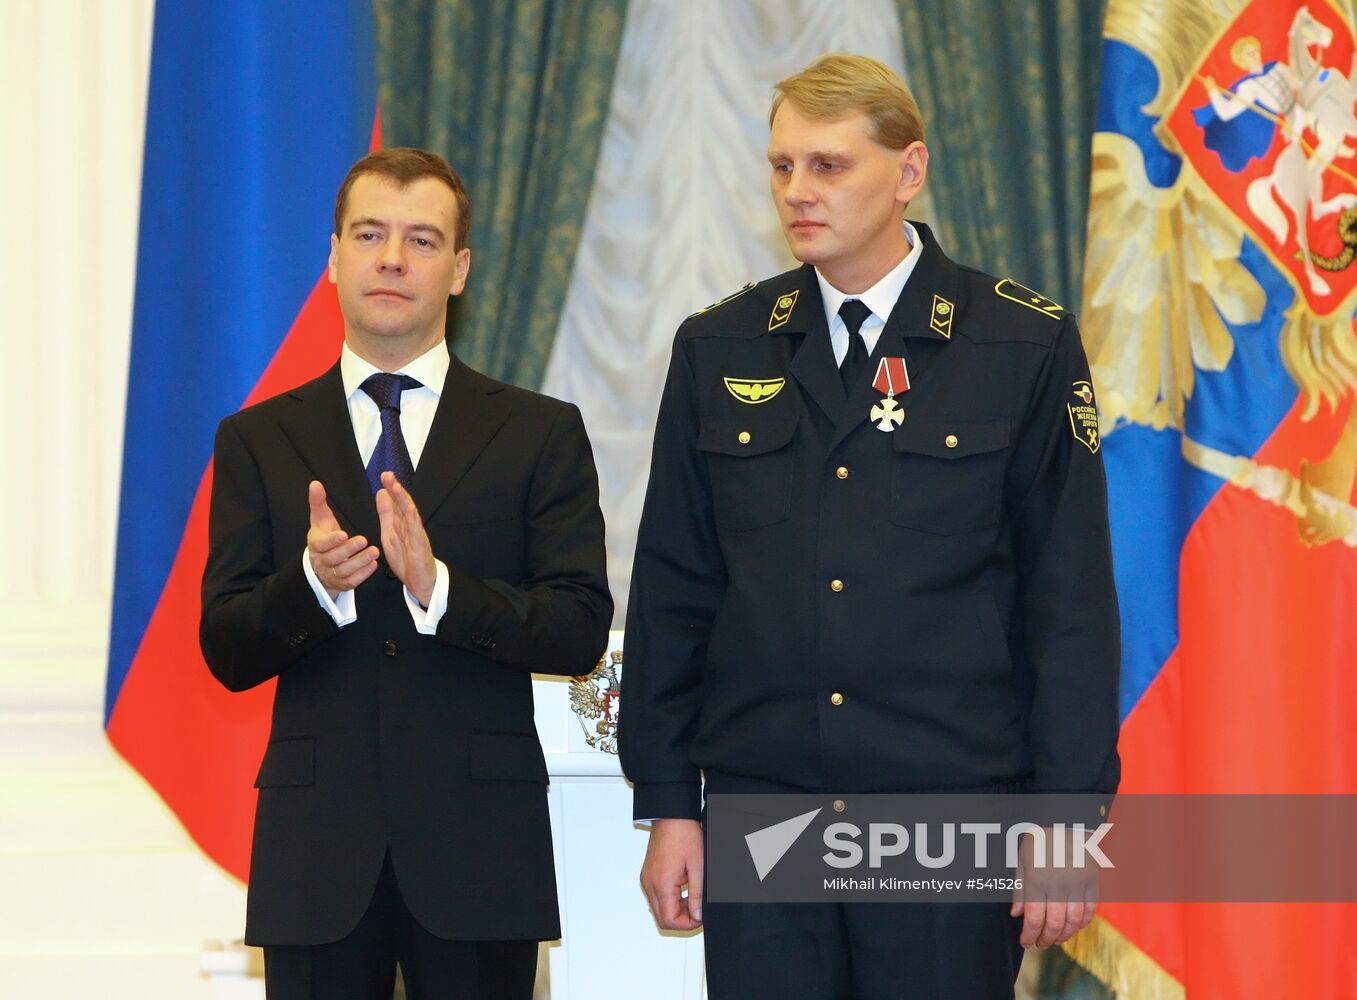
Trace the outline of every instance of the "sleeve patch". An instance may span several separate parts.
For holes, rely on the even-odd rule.
[[[1073,399],[1066,403],[1072,431],[1075,440],[1087,447],[1090,452],[1096,454],[1100,446],[1097,414],[1093,390],[1090,382],[1083,380],[1073,382],[1072,389]]]

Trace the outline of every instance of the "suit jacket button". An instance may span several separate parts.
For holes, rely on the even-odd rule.
[[[835,579],[830,582],[830,588],[834,593],[842,592],[845,588],[844,582],[838,579]]]
[[[830,698],[831,705],[840,706],[844,703],[844,696],[838,692],[833,692]]]
[[[383,649],[383,653],[388,656],[395,656],[398,650],[397,643],[393,640],[388,639],[384,642]]]

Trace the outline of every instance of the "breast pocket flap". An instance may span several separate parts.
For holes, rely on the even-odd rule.
[[[971,422],[911,422],[907,419],[905,424],[892,433],[895,452],[919,454],[942,459],[958,459],[1004,449],[1009,442],[1009,424],[1005,421]]]
[[[700,430],[698,445],[699,450],[710,453],[740,457],[751,457],[770,453],[786,446],[792,441],[797,423],[795,418],[778,421],[710,421],[703,424]]]

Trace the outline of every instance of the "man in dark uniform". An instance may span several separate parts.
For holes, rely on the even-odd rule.
[[[768,152],[774,201],[799,268],[749,287],[687,319],[678,332],[659,417],[630,598],[620,736],[623,767],[635,786],[634,816],[654,823],[641,880],[661,927],[687,930],[705,922],[711,997],[1010,997],[1023,947],[1061,942],[1092,919],[1093,904],[1038,892],[1005,904],[714,904],[703,910],[702,780],[710,792],[1040,791],[1111,794],[1116,788],[1118,629],[1097,421],[1085,355],[1073,317],[1036,292],[952,263],[926,226],[903,222],[903,210],[924,185],[928,161],[918,109],[898,75],[867,57],[829,56],[777,86]]]

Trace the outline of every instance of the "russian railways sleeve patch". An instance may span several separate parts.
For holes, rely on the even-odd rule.
[[[1100,445],[1097,414],[1093,390],[1090,382],[1082,380],[1073,383],[1072,392],[1074,398],[1067,403],[1067,409],[1074,438],[1094,453],[1098,452]]]

